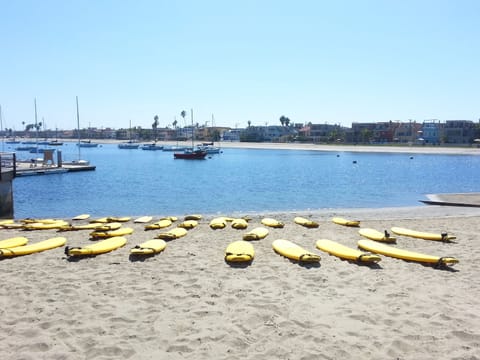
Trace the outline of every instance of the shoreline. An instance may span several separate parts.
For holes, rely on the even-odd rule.
[[[463,155],[480,155],[480,148],[476,147],[462,147],[456,146],[448,147],[440,146],[436,147],[411,145],[413,146],[403,145],[348,145],[334,144],[330,145],[326,144],[278,143],[267,143],[237,142],[215,142],[215,145],[224,148],[257,149],[296,150],[338,152],[362,152],[385,153],[401,153],[424,154],[440,154]],[[119,140],[99,139],[99,141],[91,140],[100,144],[117,144],[124,143],[124,140]],[[177,145],[176,141],[156,141],[161,145]],[[65,139],[64,142],[77,142],[77,140],[71,139]],[[190,141],[181,141],[179,145],[190,144]],[[138,142],[141,144],[149,142]]]

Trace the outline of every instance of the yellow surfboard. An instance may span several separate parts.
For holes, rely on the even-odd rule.
[[[120,228],[115,230],[105,231],[95,231],[89,234],[92,239],[98,239],[114,237],[119,237],[127,235],[132,234],[134,230],[131,228],[125,227],[127,228]]]
[[[254,240],[259,240],[265,238],[269,233],[268,229],[267,229],[263,227],[257,227],[248,232],[243,235],[243,240],[249,241]]]
[[[167,232],[161,233],[156,236],[156,238],[166,240],[171,240],[180,238],[187,235],[187,230],[183,228],[177,228],[179,227],[172,229]]]
[[[398,227],[391,227],[391,231],[398,235],[401,235],[416,238],[427,240],[443,241],[447,242],[455,239],[457,237],[449,235],[445,232],[439,233],[433,233],[417,231],[409,229]]]
[[[141,244],[136,246],[130,250],[131,254],[136,255],[149,255],[158,253],[162,251],[166,248],[167,245],[165,241],[160,239],[153,239],[142,243]]]
[[[126,216],[124,217],[107,217],[107,222],[127,222],[131,220],[131,217]]]
[[[443,257],[428,255],[412,251],[397,248],[377,242],[370,240],[359,240],[358,243],[358,247],[362,249],[387,256],[405,260],[420,262],[425,263],[431,263],[444,266],[452,265],[458,263],[458,259],[451,257]]]
[[[169,219],[165,218],[151,224],[149,224],[145,226],[145,230],[153,230],[162,229],[170,226],[171,224],[172,226],[172,221]]]
[[[46,223],[42,222],[26,223],[23,228],[25,230],[43,230],[60,229],[64,226],[68,225],[69,224],[65,221],[61,220],[58,220],[54,222],[48,222]]]
[[[49,218],[44,219],[26,218],[19,221],[23,222],[21,223],[28,224],[37,223],[46,224],[50,224],[58,222],[62,220]]]
[[[334,217],[333,219],[332,217],[332,222],[333,222],[340,225],[353,227],[357,227],[360,225],[360,221],[356,220],[349,220],[344,218],[338,217]]]
[[[170,220],[172,223],[177,221],[178,219],[178,217],[174,216],[166,216],[168,217],[164,217],[158,220]]]
[[[59,231],[72,231],[85,230],[106,231],[119,229],[122,225],[123,224],[116,222],[118,223],[92,223],[77,225],[73,225],[69,224],[61,227],[60,226]]]
[[[22,228],[26,225],[24,223],[16,222],[6,222],[2,224],[1,227],[5,229],[24,229]]]
[[[383,233],[374,229],[368,228],[363,228],[359,229],[359,234],[364,237],[371,240],[380,241],[378,242],[394,243],[396,242],[396,238],[391,236],[390,235],[385,229],[384,233]]]
[[[280,239],[273,241],[272,246],[275,251],[280,254],[288,258],[302,262],[319,262],[321,258],[320,256],[305,249],[294,243],[287,240]]]
[[[66,247],[65,250],[65,254],[68,256],[79,256],[94,255],[106,253],[116,249],[124,246],[127,242],[126,238],[122,237],[112,237],[105,240],[83,247],[70,247],[72,248]]]
[[[3,240],[0,241],[0,249],[5,248],[12,248],[25,245],[28,243],[28,239],[24,237],[13,237],[15,238],[11,238]]]
[[[227,247],[225,251],[225,261],[230,262],[251,262],[254,258],[254,254],[255,254],[253,245],[251,243],[241,240],[230,243]]]
[[[225,217],[218,217],[213,219],[212,219],[209,224],[210,228],[215,230],[218,229],[222,229],[226,227],[227,223],[227,221]]]
[[[371,263],[375,263],[381,261],[381,258],[377,255],[365,252],[345,246],[336,242],[326,239],[321,239],[316,242],[317,248],[330,254],[338,257],[343,259],[355,261],[359,262]]]
[[[284,227],[284,223],[275,219],[271,218],[264,218],[260,221],[263,225],[275,228],[282,228]]]
[[[183,228],[188,230],[191,229],[195,228],[198,224],[198,221],[196,220],[186,220],[181,223],[177,225],[178,227]]]
[[[303,217],[295,217],[294,220],[295,223],[303,226],[309,228],[317,228],[319,227],[319,223],[308,219]]]
[[[62,246],[66,243],[66,238],[62,237],[56,237],[50,239],[38,242],[33,244],[15,247],[13,248],[4,248],[0,249],[0,257],[11,257],[15,256],[26,255],[43,251],[48,250]]]
[[[12,219],[6,219],[4,220],[0,220],[0,226],[2,226],[8,224],[13,224],[14,222],[14,220]]]
[[[134,220],[134,223],[147,223],[151,221],[152,221],[153,217],[151,216],[143,216],[141,217],[140,217]]]
[[[237,219],[233,219],[231,223],[231,227],[235,229],[245,229],[248,227],[248,223],[245,219],[241,218],[235,218]]]

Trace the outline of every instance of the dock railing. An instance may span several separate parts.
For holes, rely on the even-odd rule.
[[[0,152],[0,181],[9,180],[10,180],[15,177],[16,171],[16,154],[14,153],[4,152]]]

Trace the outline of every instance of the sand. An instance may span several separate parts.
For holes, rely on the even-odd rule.
[[[183,238],[170,241],[163,253],[140,260],[130,259],[129,249],[161,231],[143,231],[144,225],[129,222],[124,225],[135,228],[125,247],[107,254],[75,260],[67,259],[61,248],[21,257],[0,260],[0,269],[4,286],[0,296],[0,359],[480,359],[480,248],[478,242],[480,230],[480,208],[421,206],[413,208],[322,210],[317,212],[252,214],[249,229],[259,226],[263,217],[272,217],[286,222],[284,229],[271,229],[268,238],[253,242],[256,252],[255,260],[248,266],[231,266],[223,261],[224,249],[232,241],[241,239],[245,230],[231,229],[213,230],[207,225],[213,216],[207,216]],[[378,266],[362,266],[333,257],[314,248],[316,239],[327,238],[354,247],[359,239],[358,228],[343,227],[330,222],[333,215],[361,220],[361,226],[381,230],[396,226],[435,232],[447,231],[458,237],[455,243],[445,243],[400,237],[396,246],[436,255],[457,257],[461,262],[450,270],[384,257]],[[291,240],[322,256],[319,266],[298,264],[277,254],[271,248],[272,241],[280,238]],[[27,232],[1,229],[0,240],[22,234],[34,242],[59,235],[53,230]],[[71,247],[90,244],[88,230],[63,233]],[[292,222],[296,215],[308,217],[321,223],[318,229],[306,229]]]
[[[394,145],[366,145],[362,144],[358,145],[348,144],[323,144],[301,143],[279,143],[257,142],[215,142],[215,145],[225,149],[231,148],[270,149],[306,150],[311,151],[346,152],[395,153],[422,154],[440,154],[463,155],[480,155],[480,149],[478,144],[461,146],[451,145],[439,146],[398,144]],[[179,142],[171,141],[158,141],[158,145],[180,145],[191,146],[191,141],[183,141]],[[125,141],[109,139],[99,139],[97,142],[101,144],[117,144]],[[68,139],[64,141],[74,142],[77,140],[71,140]],[[201,143],[198,140],[195,144]]]

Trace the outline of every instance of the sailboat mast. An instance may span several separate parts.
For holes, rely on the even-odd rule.
[[[76,96],[76,104],[77,120],[77,124],[78,142],[78,160],[80,160],[81,156],[80,136],[80,130],[79,113],[78,96]]]
[[[38,153],[38,131],[37,114],[37,107],[36,98],[34,98],[35,117],[35,121],[36,137],[36,153]]]
[[[191,114],[192,130],[192,151],[194,147],[194,137],[195,133],[193,123],[194,125],[193,116],[193,107],[191,110]]]
[[[3,123],[2,112],[2,108],[0,104],[0,132],[3,128]],[[5,142],[4,141],[6,136],[6,132],[4,137],[3,135],[2,144],[2,153],[4,150],[4,144]]]

